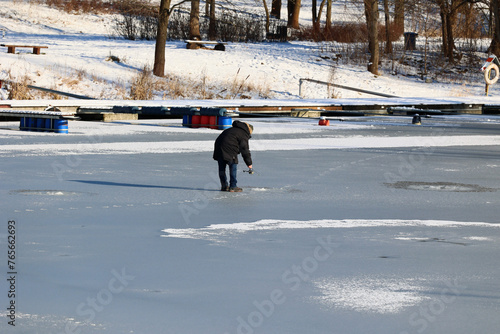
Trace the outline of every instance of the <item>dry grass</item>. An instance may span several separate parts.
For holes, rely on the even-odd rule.
[[[329,98],[341,98],[341,94],[338,89],[331,85],[329,85],[328,88],[328,94]],[[336,66],[332,66],[330,72],[329,79],[329,83],[331,84],[335,84],[336,80],[336,76],[337,72],[336,71],[337,67]]]
[[[8,99],[15,100],[28,100],[34,98],[30,88],[27,87],[32,83],[29,77],[26,73],[20,77],[14,77],[10,71],[7,72],[9,84],[8,87],[9,94],[8,95]]]
[[[162,99],[180,99],[185,98],[189,96],[188,91],[187,85],[182,82],[180,78],[176,77],[168,76],[168,75],[162,78],[156,78],[155,85],[155,91],[162,92]]]
[[[260,82],[257,84],[250,80],[250,74],[243,78],[239,76],[241,70],[238,70],[235,76],[231,79],[226,82],[225,87],[221,92],[222,95],[219,97],[226,99],[235,99],[239,98],[244,99],[250,99],[252,95],[258,95],[259,98],[271,98],[271,91],[268,82]]]
[[[116,11],[117,4],[120,1],[106,1],[84,0],[43,0],[47,5],[69,13],[112,13]],[[42,2],[42,0],[38,0],[38,2]]]
[[[77,78],[67,77],[69,78],[62,78],[61,83],[63,83],[61,84],[70,88],[77,88],[81,81],[81,79]],[[54,89],[56,89],[55,87]]]
[[[130,86],[130,98],[133,100],[149,100],[153,98],[154,94],[154,78],[150,68],[146,65],[133,79]]]
[[[102,78],[94,73],[90,73],[82,69],[74,69],[63,67],[47,67],[44,73],[54,73],[51,86],[41,85],[45,87],[53,90],[80,94],[99,99],[127,99],[131,98],[125,83],[120,81],[110,82]],[[27,88],[31,84],[41,86],[36,82],[40,82],[42,76],[40,71],[35,71],[34,73],[15,76],[8,70],[7,77],[9,84],[5,86],[8,93],[7,98],[15,100],[51,99],[55,100],[68,98],[64,96],[56,93]],[[152,94],[146,97],[153,98]]]
[[[149,66],[145,66],[142,70],[137,72],[135,76],[127,82],[113,82],[103,79],[99,75],[80,69],[73,69],[64,67],[49,67],[44,73],[54,73],[53,84],[48,88],[61,91],[80,94],[99,99],[129,99],[133,100],[172,99],[250,99],[255,97],[262,98],[272,98],[269,83],[264,80],[257,82],[252,82],[250,76],[242,77],[238,73],[232,78],[228,80],[213,80],[204,71],[194,79],[170,74],[160,78],[153,75]],[[8,87],[9,93],[8,98],[18,100],[25,99],[65,99],[67,98],[55,93],[29,89],[28,85],[34,82],[41,82],[41,72],[35,72],[30,76],[26,74],[16,79],[9,73],[9,80],[13,82]]]
[[[469,96],[474,95],[473,90],[469,87],[468,87],[466,83],[464,83],[458,87],[454,87],[450,92],[450,96],[459,97],[465,97]]]
[[[214,81],[209,78],[203,70],[201,74],[197,80],[179,77],[174,75],[167,75],[163,78],[155,77],[153,86],[156,92],[162,92],[162,99],[184,99],[188,98],[197,99],[221,99],[250,98],[257,95],[261,98],[267,98],[271,97],[269,85],[265,82],[257,84],[251,82],[246,78],[239,78],[238,75],[231,79],[225,82]]]
[[[232,98],[236,98],[237,96],[243,92],[248,92],[248,85],[246,82],[250,76],[251,75],[249,75],[244,78],[239,77],[239,75],[240,69],[239,68],[235,76],[232,80],[228,82],[228,88],[229,92],[232,97]]]

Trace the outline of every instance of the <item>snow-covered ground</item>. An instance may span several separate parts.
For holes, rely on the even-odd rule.
[[[248,175],[240,165],[237,184],[245,190],[240,193],[221,192],[211,150],[220,130],[183,128],[180,120],[143,120],[106,123],[69,121],[69,134],[19,131],[19,122],[0,122],[0,332],[17,334],[92,333],[121,334],[265,333],[276,334],[332,333],[345,334],[386,333],[496,333],[500,325],[500,275],[499,172],[500,164],[500,116],[458,115],[425,117],[421,126],[412,126],[410,117],[333,118],[329,127],[318,126],[317,120],[289,118],[243,119],[255,125],[250,143],[256,174]],[[41,41],[50,45],[45,56],[0,54],[1,70],[39,73],[38,86],[52,85],[56,74],[85,68],[108,81],[125,80],[152,59],[153,43],[108,40],[100,17],[69,16],[36,5],[2,0],[0,10],[13,18],[2,17],[1,24],[9,29],[3,40],[11,42]],[[317,60],[317,46],[311,43],[231,45],[213,64],[215,53],[185,50],[180,43],[168,43],[169,51],[178,62],[168,64],[170,71],[184,71],[178,64],[189,63],[192,77],[204,71],[216,78],[233,75],[239,69],[269,83],[279,98],[297,98],[298,78],[306,74],[320,80],[328,75],[329,64]],[[376,78],[359,69],[343,69],[345,83],[358,86],[360,82],[377,90],[404,96],[448,97],[457,88],[383,76]],[[116,99],[116,92],[88,81],[88,90]],[[126,65],[106,62],[104,58],[111,52],[127,58]],[[311,98],[320,98],[322,89],[310,89]],[[462,97],[466,102],[482,99],[479,94]]]
[[[7,78],[9,71],[14,78],[20,78],[26,75],[33,80],[33,85],[107,99],[123,99],[128,96],[130,84],[135,76],[146,66],[152,67],[154,56],[154,41],[131,41],[109,38],[113,32],[113,16],[79,15],[65,13],[28,1],[0,0],[1,27],[7,32],[1,40],[1,44],[39,44],[48,46],[43,55],[32,55],[30,49],[19,49],[19,55],[6,54],[6,47],[0,54],[0,77]],[[220,95],[227,82],[241,80],[269,93],[271,98],[299,99],[299,78],[310,78],[323,81],[330,81],[332,61],[319,56],[332,56],[325,45],[308,42],[270,43],[229,43],[226,52],[215,52],[208,50],[185,50],[185,42],[167,42],[166,49],[166,74],[188,79],[198,84],[203,82],[213,90],[214,96]],[[404,97],[459,97],[484,96],[484,84],[480,83],[482,64],[478,64],[478,83],[460,82],[454,84],[426,83],[419,79],[391,75],[387,73],[377,76],[370,74],[364,66],[338,66],[335,71],[334,83]],[[329,94],[324,86],[306,83],[303,88],[303,98],[326,98]],[[337,95],[344,98],[369,97],[356,92],[338,89]],[[343,17],[344,6],[337,6],[336,18]],[[302,13],[305,22],[310,14],[305,8]],[[122,62],[109,61],[110,56],[118,57]],[[489,95],[497,95],[493,86]],[[160,91],[155,98],[162,99],[163,95]]]

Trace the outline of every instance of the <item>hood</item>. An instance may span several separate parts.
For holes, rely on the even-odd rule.
[[[236,127],[241,129],[247,132],[251,135],[253,131],[253,127],[251,124],[237,120],[232,123],[233,128],[234,127]]]

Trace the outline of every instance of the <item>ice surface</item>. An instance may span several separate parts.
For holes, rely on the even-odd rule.
[[[20,132],[14,123],[4,123],[1,130],[1,207],[0,254],[7,256],[7,220],[18,221],[18,288],[16,328],[8,325],[6,305],[0,326],[2,333],[293,333],[446,333],[494,332],[498,327],[498,256],[500,233],[498,221],[498,123],[497,118],[476,116],[429,119],[425,126],[413,127],[397,119],[354,119],[322,128],[307,120],[282,119],[261,121],[245,119],[255,123],[256,135],[250,140],[256,174],[238,173],[242,193],[221,192],[210,150],[219,131],[181,128],[178,120],[105,123],[71,122],[69,135]],[[449,186],[445,192],[436,188],[394,187],[405,182],[409,184],[450,184],[471,186],[476,192],[464,192]],[[8,282],[2,279],[0,304],[7,305]],[[1,274],[8,275],[4,264]]]

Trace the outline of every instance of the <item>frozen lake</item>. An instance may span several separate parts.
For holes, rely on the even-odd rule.
[[[16,122],[0,123],[1,194],[0,247],[2,278],[0,285],[1,333],[350,333],[496,333],[499,327],[500,295],[500,223],[499,219],[500,117],[460,116],[423,119],[423,126],[412,126],[408,117],[361,118],[331,121],[331,127],[319,127],[316,120],[290,119],[247,119],[256,128],[250,143],[256,174],[248,175],[240,163],[238,178],[243,193],[221,193],[211,150],[219,130],[179,128],[180,120],[97,123],[71,122],[69,135],[16,131]],[[9,222],[15,221],[15,274],[8,268]],[[15,297],[7,297],[13,285],[8,279],[15,275]],[[16,312],[8,309],[14,300]]]

